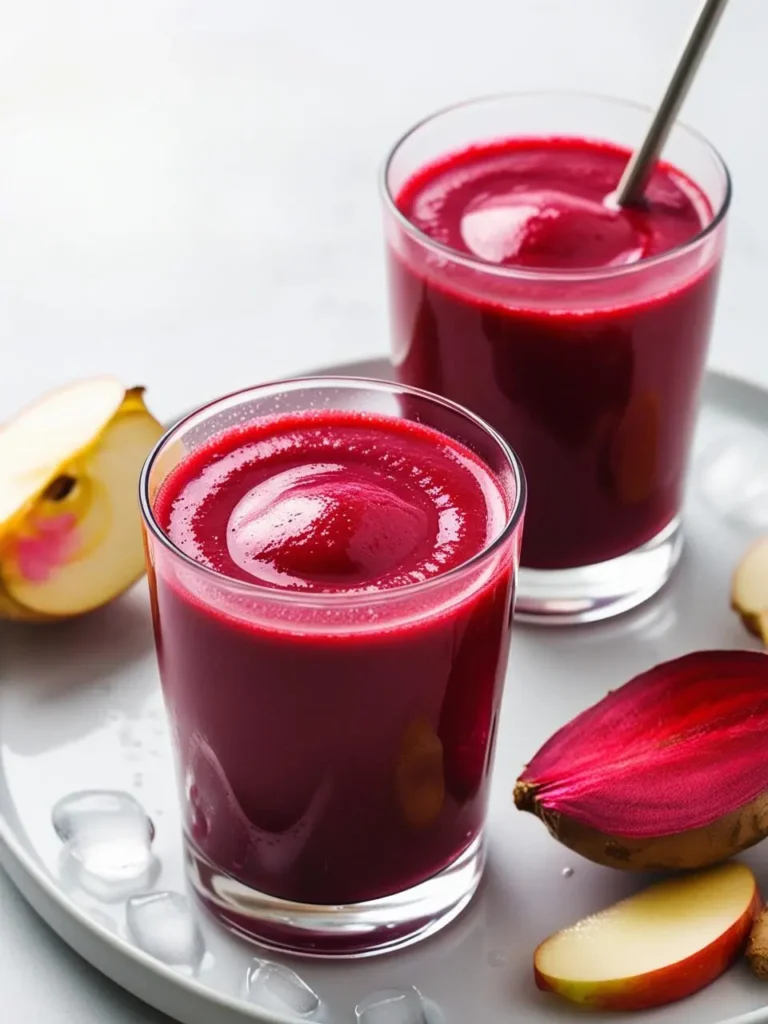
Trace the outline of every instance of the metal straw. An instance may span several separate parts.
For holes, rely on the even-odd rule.
[[[613,199],[620,206],[631,205],[640,199],[650,176],[659,153],[663,147],[676,116],[684,100],[728,0],[704,0],[662,99],[641,145],[633,154],[624,171]]]

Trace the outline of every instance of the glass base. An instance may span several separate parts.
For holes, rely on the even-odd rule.
[[[616,616],[641,604],[656,594],[671,577],[682,553],[683,537],[680,518],[676,516],[662,531],[649,541],[625,555],[601,563],[564,570],[539,570],[520,568],[515,618],[519,620],[545,625],[558,625],[591,622]]]
[[[242,937],[267,948],[315,957],[365,957],[400,949],[430,936],[448,924],[466,908],[479,885],[485,862],[485,845],[482,833],[447,867],[438,874],[405,891],[364,903],[345,905],[313,905],[296,903],[255,891],[216,867],[186,838],[187,867],[192,886],[204,906],[225,926]]]

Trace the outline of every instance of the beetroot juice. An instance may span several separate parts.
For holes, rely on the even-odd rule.
[[[356,905],[402,893],[447,869],[480,839],[485,814],[494,735],[505,668],[523,486],[500,439],[458,409],[440,407],[441,433],[428,424],[432,397],[411,394],[402,405],[414,419],[372,410],[358,400],[366,387],[346,383],[348,401],[339,408],[253,407],[239,424],[186,427],[186,453],[148,487],[154,526],[148,531],[158,656],[165,697],[173,725],[185,806],[186,834],[196,885],[210,906],[237,927],[281,946],[306,947],[309,925],[301,925],[302,939],[243,910],[242,892],[255,893],[260,907],[271,897],[288,905]],[[345,934],[337,943],[331,925],[308,943],[318,951],[353,950],[409,937],[409,921],[398,921],[395,936]],[[296,382],[293,399],[312,388],[312,383]],[[455,420],[461,440],[444,432]]]
[[[717,288],[723,232],[712,234],[717,196],[670,163],[657,165],[638,207],[621,209],[610,201],[631,152],[625,146],[567,134],[539,134],[521,117],[526,134],[475,139],[469,132],[436,136],[442,118],[467,117],[472,104],[438,116],[406,137],[390,158],[386,185],[390,203],[387,230],[394,362],[398,379],[448,397],[476,411],[509,440],[522,458],[531,491],[521,565],[536,570],[563,570],[592,566],[634,551],[670,530],[679,512]],[[509,111],[498,123],[516,124]],[[409,145],[420,154],[402,155]]]

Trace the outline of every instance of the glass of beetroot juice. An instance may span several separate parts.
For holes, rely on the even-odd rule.
[[[611,199],[633,147],[641,138],[651,117],[648,109],[619,100],[564,93],[492,97],[459,105],[420,122],[397,143],[385,163],[383,186],[395,376],[402,382],[434,391],[474,410],[514,445],[526,470],[529,499],[517,608],[524,618],[553,623],[595,620],[623,612],[653,595],[668,580],[681,554],[680,509],[716,294],[730,195],[728,170],[712,147],[697,133],[676,124],[638,206],[621,210]]]
[[[525,502],[523,471],[507,443],[477,417],[446,400],[395,384],[349,378],[310,378],[256,387],[213,402],[173,427],[150,456],[142,474],[141,493],[158,661],[176,748],[189,876],[203,903],[229,927],[268,946],[318,955],[362,955],[402,946],[434,932],[466,907],[480,880],[484,859],[483,831],[495,734],[505,670]]]

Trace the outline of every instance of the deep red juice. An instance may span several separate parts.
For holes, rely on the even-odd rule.
[[[421,233],[467,261],[429,249],[402,228],[389,233],[389,269],[395,366],[400,380],[450,398],[479,413],[513,445],[523,463],[530,490],[521,564],[538,569],[570,568],[599,562],[628,552],[661,532],[679,511],[715,299],[720,253],[713,252],[653,262],[653,257],[681,250],[713,219],[709,203],[697,186],[673,167],[660,163],[648,184],[643,206],[621,210],[604,201],[615,190],[630,153],[614,145],[567,138],[520,138],[474,147],[423,168],[394,195],[397,208]]]
[[[501,534],[512,510],[486,463],[462,445],[424,425],[383,416],[328,410],[264,418],[215,436],[170,472],[153,504],[156,521],[180,550],[219,576],[162,559],[154,564],[152,583],[159,664],[181,765],[188,839],[211,864],[256,890],[286,899],[320,904],[364,901],[404,890],[443,869],[477,837],[484,817],[495,727],[506,660],[513,585],[512,559],[503,555],[467,580],[457,571]],[[220,577],[247,585],[239,591],[218,586]],[[343,599],[335,610],[321,604],[331,594]]]

